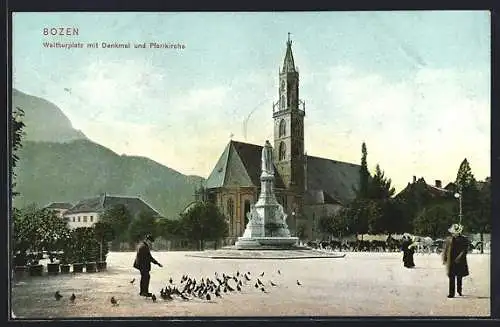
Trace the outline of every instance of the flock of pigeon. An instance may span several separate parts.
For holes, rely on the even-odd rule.
[[[225,273],[220,274],[216,272],[213,279],[208,277],[197,280],[187,275],[182,276],[179,284],[174,283],[174,279],[170,278],[164,288],[160,290],[159,294],[162,299],[166,301],[171,301],[177,298],[187,301],[194,298],[200,298],[208,301],[216,297],[220,298],[224,295],[234,292],[242,292],[243,287],[247,286],[252,286],[264,293],[268,293],[265,284],[261,280],[264,276],[264,272],[253,279],[250,272],[241,273],[238,270],[235,274],[229,275]],[[118,306],[118,301],[113,295],[110,299],[111,306]],[[58,290],[53,297],[58,301],[63,297]],[[73,292],[70,298],[70,303],[75,303],[76,296]],[[269,279],[269,286],[275,288],[278,284]],[[150,297],[154,303],[158,298],[152,293]],[[297,279],[296,284],[301,287],[301,282]],[[134,284],[135,278],[130,281],[130,284]],[[278,269],[278,275],[281,275],[281,271]]]

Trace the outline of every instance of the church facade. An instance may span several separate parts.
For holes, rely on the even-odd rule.
[[[272,106],[272,117],[274,124],[273,157],[275,172],[275,183],[274,188],[278,202],[282,204],[288,216],[287,223],[292,234],[308,239],[314,239],[317,235],[317,223],[320,217],[331,214],[353,199],[359,186],[359,165],[306,155],[304,148],[304,132],[305,104],[299,97],[299,73],[294,62],[292,50],[292,41],[288,38],[283,65],[279,72],[278,101]],[[261,154],[263,146],[231,140],[226,146],[204,186],[197,194],[197,200],[206,200],[215,203],[227,218],[229,229],[229,243],[234,243],[243,233],[248,222],[247,216],[252,204],[257,202],[260,190]]]

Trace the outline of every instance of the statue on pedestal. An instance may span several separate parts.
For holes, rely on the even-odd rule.
[[[263,146],[262,155],[262,174],[265,175],[274,175],[274,170],[272,152],[272,147],[269,141],[267,139],[264,148]]]

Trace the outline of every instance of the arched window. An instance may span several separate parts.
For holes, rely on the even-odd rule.
[[[286,100],[284,94],[281,98],[281,109],[285,109],[286,107]]]
[[[280,121],[279,128],[279,137],[282,137],[286,135],[286,123],[285,119],[283,119]]]
[[[284,142],[281,142],[279,146],[279,160],[281,161],[286,159],[286,146]]]
[[[229,235],[233,235],[232,234],[234,223],[234,203],[232,198],[229,198],[227,201],[227,212],[229,219],[230,226]]]

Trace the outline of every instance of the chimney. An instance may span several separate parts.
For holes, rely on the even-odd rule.
[[[416,183],[416,177],[414,174],[413,179],[413,183]]]
[[[442,188],[442,181],[440,180],[435,180],[435,187],[440,188]]]

